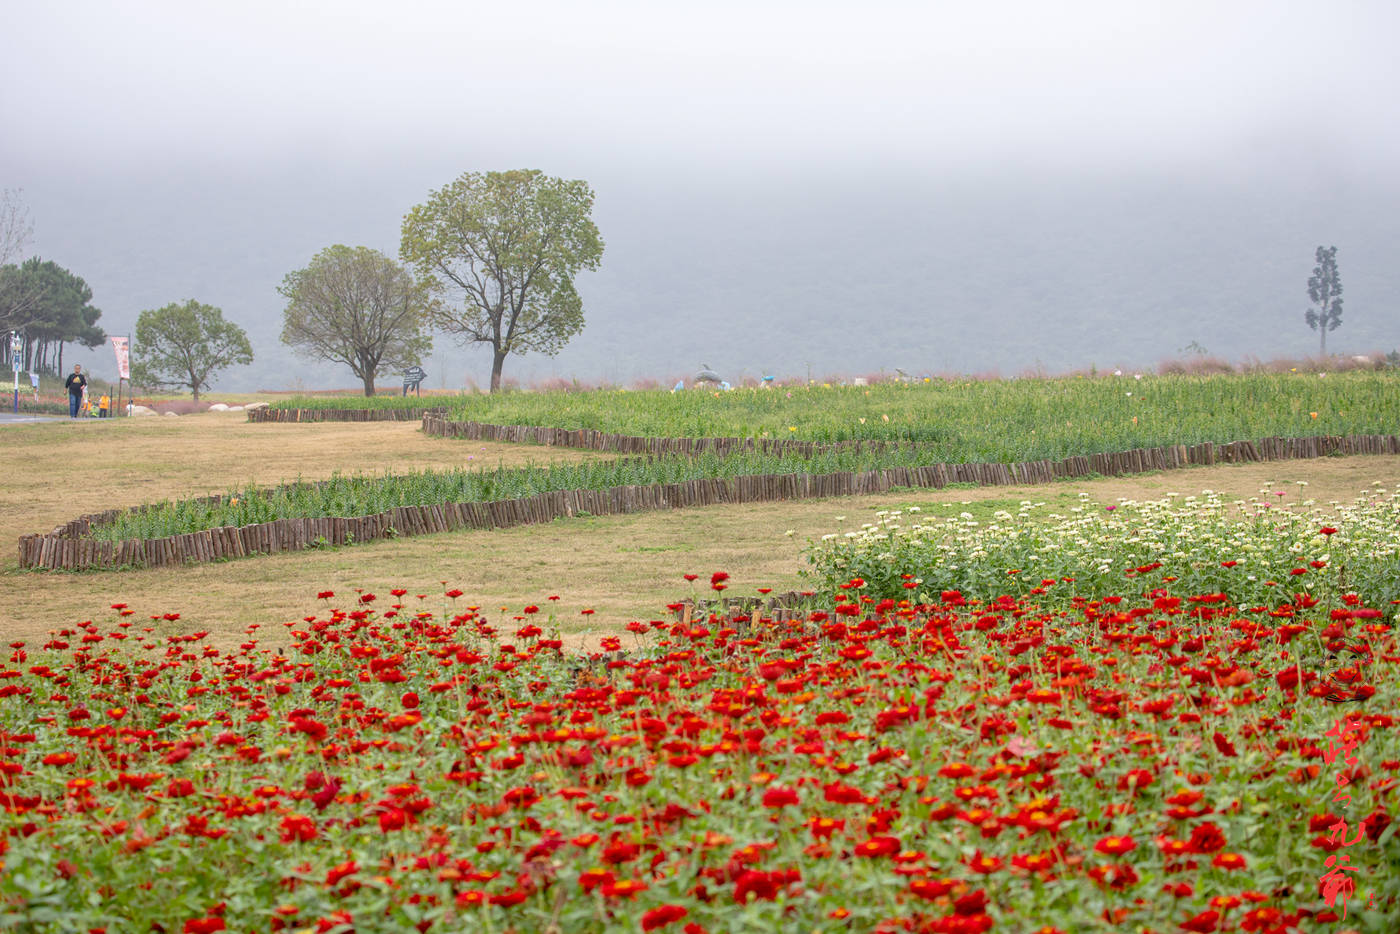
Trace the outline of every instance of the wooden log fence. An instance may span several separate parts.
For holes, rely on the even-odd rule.
[[[507,528],[585,514],[600,516],[689,507],[882,493],[895,488],[939,488],[954,483],[985,485],[1034,484],[1094,475],[1113,476],[1202,465],[1359,454],[1400,455],[1400,437],[1388,434],[1344,437],[1272,438],[1216,444],[1180,445],[1012,464],[990,463],[937,464],[818,475],[786,474],[691,480],[669,484],[619,486],[602,490],[552,491],[529,497],[491,502],[461,502],[395,508],[375,515],[286,519],[240,527],[226,527],[156,539],[113,542],[88,539],[91,529],[113,520],[119,509],[81,516],[47,533],[21,536],[18,545],[20,567],[69,570],[132,567],[169,567],[392,538],[473,529]],[[217,503],[221,496],[210,496],[203,501]]]
[[[430,436],[470,440],[483,440],[522,444],[527,443],[646,456],[694,456],[710,453],[727,456],[737,453],[754,453],[793,454],[805,457],[832,450],[883,450],[899,446],[912,447],[912,443],[875,440],[856,440],[831,443],[775,439],[721,437],[699,438],[673,438],[632,436],[585,429],[567,429],[522,425],[503,425],[469,421],[450,421],[443,411],[423,415],[422,431]]]
[[[386,408],[368,409],[283,409],[268,407],[247,410],[247,421],[253,423],[363,422],[386,421],[417,421],[425,417],[445,415],[446,409],[442,407]]]

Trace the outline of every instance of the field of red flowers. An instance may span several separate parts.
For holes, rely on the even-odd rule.
[[[59,631],[45,645],[10,644],[0,676],[0,928],[18,931],[635,931],[1216,932],[1370,931],[1400,930],[1400,860],[1392,817],[1400,760],[1394,627],[1354,594],[1327,606],[1307,597],[1269,607],[1234,607],[1219,594],[1176,594],[1144,573],[1141,592],[1095,599],[1074,596],[1073,582],[1047,579],[1024,598],[971,598],[949,590],[929,606],[869,597],[854,579],[794,622],[742,614],[688,618],[680,604],[588,657],[564,654],[545,605],[489,616],[452,589],[443,595],[331,593],[273,650],[254,628],[235,652],[202,645],[203,632],[157,640],[148,611],[116,605],[111,620]]]

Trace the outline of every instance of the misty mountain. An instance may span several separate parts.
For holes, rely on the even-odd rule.
[[[557,357],[511,357],[506,379],[576,378],[588,382],[688,378],[703,361],[732,381],[745,376],[862,375],[894,370],[949,374],[1151,366],[1195,342],[1227,360],[1313,355],[1319,339],[1302,321],[1316,245],[1336,245],[1345,298],[1343,323],[1327,344],[1341,354],[1400,347],[1400,273],[1390,256],[1400,233],[1400,188],[1338,183],[1322,170],[1084,175],[1064,168],[1002,174],[909,169],[707,175],[700,166],[672,172],[594,165],[591,171],[545,170],[589,180],[597,195],[594,216],[607,244],[600,270],[579,279],[587,326]],[[153,165],[47,180],[24,191],[38,231],[34,251],[86,278],[108,334],[127,333],[141,310],[191,298],[218,306],[251,335],[256,363],[224,372],[213,391],[354,387],[349,369],[299,360],[279,342],[282,277],[332,243],[372,246],[396,257],[400,216],[469,165],[447,170],[440,164],[343,169],[305,163],[268,170],[232,165],[218,176]],[[426,386],[452,388],[488,382],[489,354],[438,336]],[[82,362],[104,377],[115,372],[109,347],[89,354],[70,350],[64,361]]]

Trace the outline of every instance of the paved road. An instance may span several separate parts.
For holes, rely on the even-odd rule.
[[[64,416],[37,415],[22,413],[16,414],[10,411],[0,411],[0,425],[23,424],[66,420]],[[88,419],[77,419],[73,421],[85,421]]]

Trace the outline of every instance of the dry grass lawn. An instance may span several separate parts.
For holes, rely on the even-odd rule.
[[[144,622],[152,615],[179,613],[179,622],[153,624],[165,629],[211,630],[222,644],[238,640],[252,623],[262,625],[264,641],[281,638],[286,624],[318,611],[317,591],[335,590],[337,606],[353,604],[355,587],[377,594],[380,607],[392,602],[390,588],[406,588],[408,604],[443,609],[445,588],[466,592],[457,602],[511,615],[532,602],[551,612],[575,645],[586,645],[636,619],[658,618],[667,603],[690,591],[681,574],[729,571],[735,594],[752,594],[755,588],[804,589],[802,552],[808,540],[871,520],[876,510],[957,501],[1075,498],[1082,490],[1101,503],[1212,489],[1248,499],[1269,482],[1297,497],[1292,481],[1308,481],[1307,498],[1349,501],[1370,484],[1400,485],[1400,458],[1365,457],[1199,468],[1133,477],[1024,487],[897,492],[879,496],[684,510],[616,517],[559,520],[547,525],[486,532],[463,532],[183,568],[119,572],[37,573],[17,569],[15,541],[23,533],[45,531],[84,512],[219,491],[250,481],[263,484],[348,473],[445,466],[541,463],[604,456],[570,450],[424,438],[413,423],[249,425],[240,413],[212,413],[185,417],[0,427],[0,545],[8,549],[0,568],[0,637],[30,640],[79,621],[115,619],[108,605],[125,601]]]

